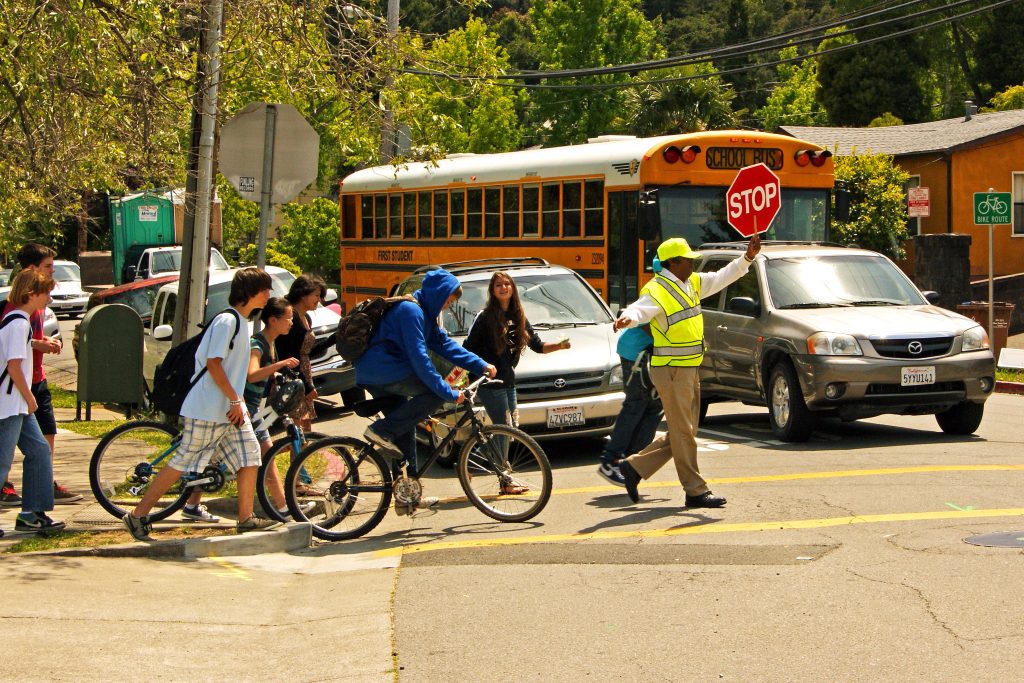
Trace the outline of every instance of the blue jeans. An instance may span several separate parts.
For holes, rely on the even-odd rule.
[[[619,459],[641,451],[652,442],[663,416],[661,401],[656,398],[652,399],[648,390],[642,388],[637,377],[631,382],[633,362],[620,357],[625,385],[625,398],[617,418],[609,442],[605,445],[600,459],[608,461]]]
[[[46,512],[54,509],[54,489],[50,448],[41,431],[34,415],[16,415],[0,420],[0,481],[8,481],[16,446],[24,454],[22,488],[22,512]]]
[[[517,409],[517,395],[515,386],[502,385],[497,387],[484,386],[479,389],[478,396],[483,404],[492,423],[498,425],[511,425],[510,419],[511,413]],[[499,436],[494,438],[502,457],[501,463],[496,461],[496,454],[490,449],[486,449],[496,468],[500,471],[504,470],[508,455],[508,439],[503,436]]]
[[[383,385],[367,385],[363,386],[375,399],[387,396],[399,396],[407,399],[404,403],[389,412],[382,418],[373,423],[372,428],[376,433],[392,441],[400,449],[411,470],[418,473],[416,446],[416,426],[443,405],[444,400],[433,392],[413,374],[401,381]]]

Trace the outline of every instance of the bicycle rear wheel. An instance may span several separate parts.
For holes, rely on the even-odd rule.
[[[159,471],[171,460],[180,440],[180,432],[166,424],[153,421],[136,421],[123,424],[105,435],[94,450],[89,467],[90,484],[93,494],[103,508],[119,519],[134,509]],[[186,502],[189,492],[178,482],[160,498],[147,517],[152,521],[159,521],[178,511]]]
[[[274,474],[278,475],[276,481],[281,485],[283,495],[283,484],[287,472],[294,457],[292,439],[286,436],[274,442],[270,450],[264,455],[257,476],[257,495],[260,503],[267,517],[283,522],[288,521],[289,517],[279,512],[273,492],[274,486]],[[303,445],[325,438],[329,435],[316,432],[304,433]],[[286,497],[279,501],[282,507],[286,507]]]
[[[552,487],[551,467],[544,451],[534,439],[520,430],[504,425],[489,425],[472,435],[464,444],[458,460],[458,474],[462,487],[473,505],[486,515],[503,522],[519,522],[528,520],[537,515],[545,506],[550,498]]]
[[[294,458],[285,478],[285,491],[290,512],[295,521],[311,522],[313,535],[320,539],[332,541],[352,539],[366,534],[378,525],[386,513],[391,500],[392,482],[390,469],[370,445],[351,437],[329,437],[309,444]],[[305,484],[300,474],[304,469],[311,481]]]

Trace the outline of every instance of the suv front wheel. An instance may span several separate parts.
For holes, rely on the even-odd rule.
[[[780,440],[788,442],[803,442],[809,438],[814,428],[814,417],[806,405],[795,370],[789,361],[782,361],[772,367],[769,380],[768,403],[770,422],[773,432]]]
[[[935,415],[936,419],[942,431],[947,434],[956,435],[970,435],[976,431],[982,420],[984,409],[984,403],[976,403],[965,401]]]

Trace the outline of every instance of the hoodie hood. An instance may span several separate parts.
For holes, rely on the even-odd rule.
[[[442,308],[447,300],[461,285],[457,278],[446,270],[438,269],[427,273],[424,277],[420,289],[413,293],[424,310],[426,319],[435,319],[440,315]]]

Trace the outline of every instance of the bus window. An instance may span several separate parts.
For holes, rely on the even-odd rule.
[[[448,192],[445,190],[439,190],[434,192],[434,238],[446,238],[448,235],[449,218],[448,213]]]
[[[341,212],[342,232],[345,239],[353,239],[357,237],[356,208],[356,196],[351,195],[343,197],[342,202]]]
[[[471,188],[467,190],[466,211],[467,217],[466,230],[468,238],[478,238],[482,236],[482,228],[483,194],[481,188]]]
[[[524,185],[522,189],[522,237],[539,237],[539,211],[540,201],[539,193],[540,189],[539,185],[534,184],[532,185]]]
[[[373,230],[373,195],[363,195],[361,199],[362,215],[362,235],[363,239],[371,239],[374,237]]]
[[[599,237],[604,235],[604,189],[602,180],[589,180],[585,182],[584,197],[584,232],[587,237]]]
[[[389,237],[401,237],[401,206],[402,198],[401,194],[394,193],[388,195],[388,213]]]
[[[387,236],[387,196],[382,193],[374,195],[374,200],[375,212],[374,216],[375,232],[375,238],[384,240]]]
[[[503,200],[503,236],[507,238],[519,236],[520,219],[519,212],[519,185],[507,185],[502,188]]]
[[[579,237],[582,233],[582,194],[581,183],[577,181],[566,181],[563,183],[562,200],[562,236],[567,237]]]
[[[542,237],[559,237],[560,189],[561,183],[556,182],[554,183],[545,183],[543,187],[542,210]]]
[[[485,237],[496,238],[501,236],[501,188],[496,187],[488,187],[484,189],[484,221]]]
[[[431,193],[429,192],[420,192],[418,195],[418,220],[419,232],[418,236],[421,238],[431,238],[431,225],[432,221],[431,208]]]
[[[461,189],[451,190],[451,196],[450,200],[451,208],[451,237],[465,237],[465,190]]]
[[[403,229],[404,237],[408,239],[416,237],[416,210],[417,206],[415,193],[404,193]]]

